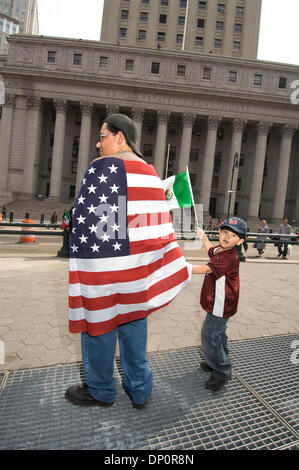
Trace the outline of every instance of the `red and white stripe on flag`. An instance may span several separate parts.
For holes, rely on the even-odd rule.
[[[143,318],[171,302],[181,291],[190,280],[189,266],[183,256],[175,236],[162,184],[153,167],[142,162],[120,160],[125,168],[127,188],[127,234],[129,240],[130,254],[126,256],[109,257],[92,259],[76,257],[70,257],[69,288],[69,326],[72,333],[87,332],[92,336],[104,334],[112,330],[121,324]]]

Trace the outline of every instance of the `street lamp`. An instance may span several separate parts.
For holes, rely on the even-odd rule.
[[[232,170],[232,174],[230,190],[228,191],[229,195],[228,209],[227,214],[227,218],[231,217],[230,216],[231,209],[231,205],[232,193],[236,192],[233,189],[234,177],[235,169],[239,167],[239,155],[237,151],[234,156],[234,160]]]

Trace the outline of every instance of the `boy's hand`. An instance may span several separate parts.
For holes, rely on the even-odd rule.
[[[200,240],[203,240],[204,236],[206,235],[204,230],[200,228],[197,229],[197,234]]]

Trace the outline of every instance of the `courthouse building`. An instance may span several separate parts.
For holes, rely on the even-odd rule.
[[[254,230],[257,218],[262,217],[276,225],[284,215],[299,223],[299,136],[297,132],[299,113],[293,81],[299,80],[299,67],[290,65],[259,61],[231,54],[230,58],[220,54],[170,48],[126,44],[116,39],[101,42],[36,36],[14,35],[9,38],[9,52],[7,57],[0,56],[0,73],[5,84],[5,98],[0,123],[0,203],[6,203],[17,198],[33,198],[37,196],[71,203],[79,189],[83,175],[90,161],[97,157],[96,146],[100,124],[109,113],[120,112],[130,115],[138,125],[139,143],[146,161],[153,164],[161,178],[165,177],[167,153],[169,149],[168,175],[183,171],[188,165],[196,203],[203,203],[205,216],[221,217],[227,215],[231,186],[236,191],[232,193],[231,211],[247,220]],[[246,3],[236,0],[237,6]],[[239,164],[233,169],[235,160]]]

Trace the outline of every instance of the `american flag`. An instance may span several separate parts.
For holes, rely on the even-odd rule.
[[[150,313],[168,304],[183,288],[190,281],[190,266],[186,263],[175,237],[162,183],[152,166],[140,161],[131,161],[113,157],[96,159],[89,166],[84,176],[79,195],[72,211],[72,229],[70,237],[69,284],[69,328],[71,333],[87,332],[93,336],[107,333],[121,324],[146,317]]]

